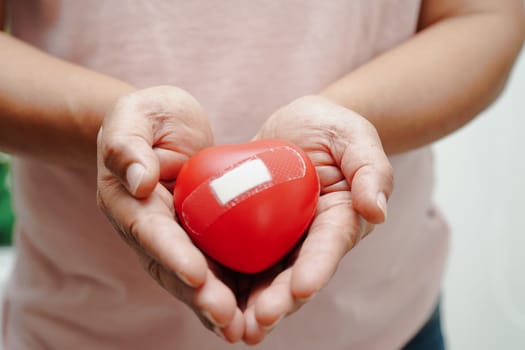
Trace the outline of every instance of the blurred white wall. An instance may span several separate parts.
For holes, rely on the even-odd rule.
[[[0,247],[0,314],[1,316],[2,305],[1,300],[2,293],[5,287],[8,277],[13,265],[13,261],[14,253],[12,249],[4,247]],[[1,344],[0,347],[1,350]]]
[[[8,277],[13,265],[13,261],[14,253],[11,248],[0,247],[0,326],[1,324],[1,319],[3,303],[3,294],[4,290]],[[3,348],[2,343],[2,335],[0,331],[0,350]]]
[[[435,197],[449,221],[452,231],[452,246],[444,290],[445,329],[448,334],[450,350],[483,350],[488,349],[525,350],[525,252],[525,127],[525,52],[521,56],[505,91],[493,106],[464,128],[436,144],[437,186]]]

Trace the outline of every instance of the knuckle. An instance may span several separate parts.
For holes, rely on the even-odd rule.
[[[196,118],[204,118],[204,113],[203,109],[196,99],[188,92],[180,88],[172,86],[159,86],[158,89],[159,95],[164,101],[168,101],[176,108],[177,114],[186,115],[190,115]]]
[[[385,172],[387,179],[389,182],[393,182],[394,180],[394,170],[391,164],[389,162],[384,166],[386,167]]]
[[[181,123],[191,127],[197,126],[201,130],[210,131],[205,134],[211,134],[211,130],[207,116],[204,110],[197,100],[188,92],[179,88],[171,86],[161,86],[153,88],[155,92],[149,100],[144,112],[155,119],[162,119],[164,123],[172,121],[177,124]]]
[[[370,135],[375,136],[373,137],[378,137],[378,133],[376,128],[369,120],[364,117],[357,114],[362,122],[362,125],[365,132],[366,132]]]
[[[128,241],[132,242],[136,246],[142,246],[140,238],[143,236],[143,233],[146,228],[151,225],[151,221],[150,214],[146,214],[133,218],[130,223],[129,228],[126,230],[128,238]]]
[[[155,212],[148,212],[137,215],[129,221],[129,223],[123,231],[127,233],[128,239],[132,244],[136,246],[154,250],[158,247],[166,245],[166,239],[168,236],[164,231],[156,229],[156,228],[165,226],[163,219]]]
[[[129,224],[124,226],[122,223],[117,223],[116,227],[118,232],[121,237],[127,244],[135,249],[139,249],[139,250],[143,251],[142,244],[139,238],[144,226],[143,220],[134,218]]]
[[[115,227],[117,231],[123,240],[131,247],[135,249],[140,249],[141,246],[138,240],[135,235],[131,233],[131,230],[129,230],[124,227],[119,223],[114,220],[110,217],[109,216],[110,221]]]
[[[387,163],[383,165],[382,173],[385,181],[385,185],[387,186],[387,191],[386,195],[389,195],[393,188],[394,184],[394,170],[392,166],[388,161]]]
[[[356,131],[358,133],[372,142],[377,145],[381,145],[381,141],[379,135],[375,126],[365,117],[351,110],[347,110],[352,119],[352,124]]]

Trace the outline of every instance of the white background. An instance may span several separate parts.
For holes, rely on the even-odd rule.
[[[436,200],[448,219],[452,230],[452,246],[444,291],[445,326],[451,350],[483,349],[525,350],[525,167],[525,56],[523,50],[507,88],[495,104],[466,127],[436,144],[437,179]]]
[[[452,247],[444,287],[444,324],[450,350],[457,350],[521,350],[525,349],[525,230],[525,158],[522,154],[525,149],[525,59],[523,53],[506,90],[497,102],[468,126],[436,144],[437,185],[435,198],[448,219],[452,230]],[[11,266],[12,252],[0,249],[0,290]]]

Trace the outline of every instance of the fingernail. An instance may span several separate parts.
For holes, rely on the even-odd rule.
[[[141,182],[145,172],[145,170],[144,166],[139,163],[132,163],[128,168],[126,174],[126,179],[130,190],[132,194],[135,194]]]
[[[387,219],[387,204],[386,197],[384,193],[385,192],[380,192],[377,196],[377,205],[383,213],[385,220]]]
[[[226,340],[225,336],[222,331],[218,326],[214,326],[213,328],[213,332],[222,339]]]
[[[206,318],[207,319],[217,328],[219,327],[219,322],[218,324],[217,319],[216,321],[208,310],[202,310],[202,313]]]
[[[272,324],[265,326],[261,326],[261,328],[267,332],[268,332],[274,329],[277,325],[284,317],[282,314],[281,316],[276,319]]]

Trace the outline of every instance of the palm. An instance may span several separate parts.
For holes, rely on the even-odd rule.
[[[257,275],[249,276],[239,276],[236,285],[242,287],[235,290],[239,304],[245,311],[245,317],[247,322],[246,337],[247,342],[257,343],[264,334],[254,321],[256,316],[258,325],[271,325],[278,321],[284,309],[289,313],[295,311],[302,303],[327,283],[334,273],[338,264],[333,261],[335,257],[341,257],[356,244],[362,235],[361,230],[359,216],[353,208],[351,201],[351,193],[343,177],[336,166],[330,166],[325,163],[315,163],[315,157],[310,156],[314,161],[322,186],[316,214],[304,240],[299,244],[293,252],[269,270]],[[298,287],[289,293],[290,284]],[[325,153],[326,158],[330,156]]]
[[[378,193],[389,194],[392,186],[391,169],[375,130],[365,119],[348,110],[317,97],[307,97],[296,101],[280,110],[267,120],[255,138],[282,138],[294,143],[304,149],[315,165],[320,181],[321,191],[316,214],[304,240],[293,253],[269,271],[251,278],[245,293],[247,304],[245,311],[245,331],[244,340],[249,343],[258,343],[279,319],[295,311],[327,284],[344,255],[366,234],[373,228],[368,222],[379,223],[385,219],[384,208],[378,207]]]
[[[206,326],[231,341],[237,341],[242,336],[244,325],[241,311],[237,308],[234,294],[216,275],[221,275],[219,269],[205,259],[204,255],[194,246],[185,232],[174,219],[173,199],[169,189],[182,165],[192,154],[214,142],[207,118],[195,99],[180,89],[165,86],[141,90],[124,97],[117,102],[114,109],[105,119],[98,138],[98,195],[99,205],[121,235],[136,252],[144,267],[158,283],[173,295],[191,307]]]

